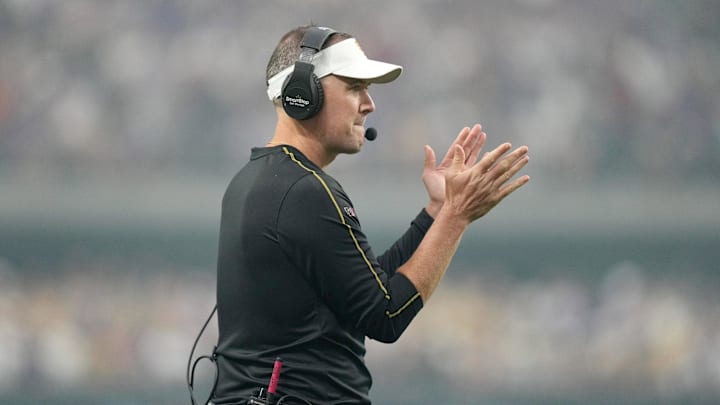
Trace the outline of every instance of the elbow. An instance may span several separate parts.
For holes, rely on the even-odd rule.
[[[389,344],[397,341],[401,336],[409,324],[409,320],[404,320],[391,317],[388,313],[379,316],[377,322],[372,323],[369,328],[367,328],[365,332],[366,336],[376,341]]]
[[[402,277],[394,277],[391,281],[395,283],[393,298],[395,299],[390,300],[390,295],[386,296],[387,300],[372,307],[372,310],[365,313],[359,326],[366,336],[374,340],[385,343],[393,343],[397,341],[423,306],[422,299],[420,295],[403,275]]]
[[[379,342],[383,343],[390,344],[394,343],[400,339],[401,333],[380,333],[376,334],[368,334],[367,336],[372,339]]]
[[[382,343],[389,344],[390,344],[394,343],[398,341],[400,337],[400,335],[394,335],[390,336],[384,336],[376,338],[371,337],[372,339]]]

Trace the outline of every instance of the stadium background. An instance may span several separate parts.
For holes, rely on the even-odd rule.
[[[378,404],[717,403],[720,399],[720,181],[720,3],[710,0],[676,1],[646,0],[378,1],[97,1],[0,0],[0,404],[187,404],[183,373],[190,345],[213,303],[215,254],[220,200],[225,184],[247,158],[249,147],[263,144],[273,130],[274,114],[264,95],[264,66],[278,38],[289,28],[312,21],[356,34],[370,55],[405,65],[400,81],[371,89],[378,109],[368,120],[381,134],[358,155],[341,157],[328,170],[346,186],[377,251],[390,244],[425,201],[419,177],[425,142],[442,151],[461,127],[481,120],[493,146],[504,140],[530,145],[532,182],[468,231],[443,285],[403,338],[391,347],[370,342],[368,361],[376,379],[372,395]],[[213,330],[202,341],[200,351],[208,352],[215,339]]]

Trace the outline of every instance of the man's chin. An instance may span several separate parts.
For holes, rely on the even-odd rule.
[[[351,154],[349,155],[355,154],[360,152],[364,144],[364,140],[360,140],[358,144],[356,145],[349,145],[342,150],[341,153],[346,154]]]
[[[350,155],[359,153],[361,151],[362,147],[362,145],[361,144],[358,148],[352,149],[350,151],[350,149],[344,152],[346,154],[350,154]]]

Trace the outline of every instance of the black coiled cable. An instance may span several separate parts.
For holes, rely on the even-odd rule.
[[[214,383],[207,399],[204,403],[205,405],[210,401],[214,394],[218,383],[218,368],[216,362],[215,348],[212,355],[205,355],[198,357],[193,363],[193,358],[194,352],[201,337],[215,313],[217,309],[217,305],[216,305],[202,327],[192,347],[188,361],[186,373],[188,388],[190,396],[191,405],[197,405],[194,395],[193,389],[194,387],[194,375],[197,364],[202,360],[208,360],[215,366]]]

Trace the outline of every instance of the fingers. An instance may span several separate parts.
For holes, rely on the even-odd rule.
[[[525,184],[529,182],[530,178],[528,175],[524,175],[507,185],[503,187],[499,190],[499,201],[503,199],[519,188]]]
[[[529,181],[529,177],[525,176],[508,185],[502,186],[509,181],[529,162],[528,151],[528,146],[523,146],[519,147],[510,153],[505,155],[511,148],[511,143],[504,143],[493,150],[484,154],[483,158],[477,164],[474,169],[478,173],[486,178],[488,182],[492,183],[498,194],[500,200],[521,186]]]
[[[443,159],[441,165],[447,162],[452,158],[453,154],[454,145],[464,145],[467,139],[470,134],[471,130],[469,127],[464,127],[459,133],[455,140],[452,143],[446,154]]]
[[[518,155],[514,154],[508,156],[507,159],[512,164],[509,168],[497,178],[496,182],[501,185],[507,182],[525,166],[529,162],[529,157],[524,154]]]
[[[464,127],[453,142],[447,152],[440,164],[441,167],[448,167],[453,155],[453,149],[455,145],[460,145],[464,150],[466,158],[466,163],[469,167],[475,163],[486,138],[486,134],[482,130],[482,126],[479,124],[475,124],[472,128],[468,127]]]
[[[452,164],[450,167],[450,173],[456,174],[464,170],[465,164],[465,152],[462,146],[458,145],[454,145],[451,149],[453,153],[452,160]]]
[[[511,147],[511,143],[504,143],[497,147],[493,150],[484,154],[482,159],[477,163],[478,170],[482,173],[488,172],[495,164],[501,156],[505,154]]]
[[[473,157],[467,155],[465,147],[455,144],[451,149],[452,157],[445,175],[446,186],[445,190],[446,194],[445,204],[454,209],[457,214],[462,216],[471,222],[483,216],[507,196],[528,182],[530,178],[526,175],[514,180],[511,180],[529,163],[528,146],[522,146],[510,152],[512,147],[510,143],[504,143],[484,155],[475,165],[468,167],[465,163]],[[478,149],[472,148],[470,154],[476,153]]]
[[[454,139],[453,144],[461,145],[461,146],[465,147],[466,143],[468,143],[475,134],[476,130],[474,133],[475,128],[464,127],[459,133],[455,140]]]
[[[436,158],[433,150],[429,145],[425,145],[424,150],[425,150],[424,169],[427,170],[432,170],[435,168],[436,164]]]
[[[477,158],[486,138],[486,134],[482,131],[482,127],[480,124],[476,124],[471,128],[470,128],[467,136],[464,140],[464,142],[462,145],[464,149],[466,158],[466,165],[471,166],[474,164]]]
[[[486,133],[482,132],[481,129],[482,129],[480,125],[477,125],[473,128],[478,127],[477,141],[470,145],[470,147],[465,149],[467,153],[466,165],[470,166],[474,165],[485,143],[487,137]]]
[[[504,186],[503,185],[512,179],[520,170],[526,166],[529,161],[528,148],[524,146],[518,148],[506,157],[497,166],[498,168],[503,167],[509,167],[499,174],[495,182],[496,186],[501,186],[498,190],[498,195],[500,201],[510,194],[529,181],[530,177],[526,175],[521,177],[510,183]]]
[[[527,156],[528,149],[525,145],[518,148],[506,156],[498,160],[496,164],[489,169],[487,173],[492,182],[496,184],[498,187],[510,180],[519,170],[527,164]]]
[[[527,162],[527,158],[528,148],[525,146],[521,146],[500,160],[491,170],[495,172],[496,178],[500,179],[503,183],[507,181],[523,167]],[[525,161],[519,168],[517,163],[521,163],[524,160]]]

